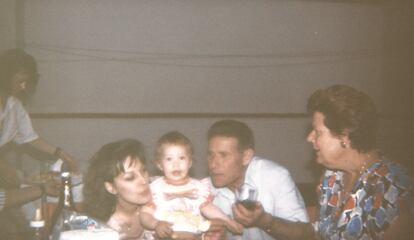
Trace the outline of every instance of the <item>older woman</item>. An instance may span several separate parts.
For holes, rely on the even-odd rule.
[[[365,94],[351,87],[342,85],[335,85],[328,88],[316,91],[308,100],[308,110],[313,116],[313,129],[306,139],[312,144],[316,154],[316,160],[326,168],[319,187],[319,195],[320,205],[318,221],[314,223],[318,237],[324,239],[399,239],[404,237],[404,232],[412,226],[412,217],[409,210],[412,204],[413,180],[403,170],[400,166],[384,157],[376,148],[377,114],[373,101]]]
[[[77,161],[70,155],[58,147],[53,146],[38,135],[33,128],[29,115],[23,105],[27,98],[34,89],[37,83],[38,79],[37,65],[33,57],[28,54],[21,49],[12,49],[4,51],[0,57],[0,161],[2,161],[1,156],[6,144],[11,142],[15,142],[19,144],[23,144],[27,143],[44,153],[52,155],[63,160],[68,166],[70,171],[75,172],[79,171]],[[8,173],[8,179],[18,180],[13,178],[13,173]]]
[[[3,52],[0,56],[0,209],[4,202],[7,209],[0,211],[0,231],[5,238],[10,239],[17,239],[19,234],[23,232],[25,227],[24,217],[17,208],[21,204],[26,203],[40,197],[42,193],[40,189],[35,190],[34,187],[19,189],[21,183],[15,167],[6,160],[4,156],[9,149],[9,143],[14,142],[18,144],[28,144],[40,151],[63,160],[72,172],[79,173],[79,169],[77,161],[70,155],[58,147],[54,146],[46,141],[37,134],[32,125],[30,117],[23,104],[27,98],[34,89],[37,83],[38,75],[36,63],[33,57],[20,49],[11,49]]]
[[[84,186],[85,207],[88,215],[104,222],[119,232],[122,239],[144,239],[144,230],[139,221],[139,213],[142,206],[151,200],[151,195],[148,183],[149,179],[145,164],[144,148],[139,141],[131,139],[127,139],[105,144],[92,158],[86,174]]]

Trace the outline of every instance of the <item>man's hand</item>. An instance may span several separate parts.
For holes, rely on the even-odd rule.
[[[232,208],[234,219],[246,227],[259,227],[260,222],[263,215],[264,217],[265,213],[265,212],[262,205],[261,206],[260,202],[256,202],[256,205],[254,209],[250,210],[244,207],[242,204],[238,203],[233,204]]]
[[[226,226],[228,230],[234,234],[239,235],[241,235],[243,233],[243,229],[244,229],[243,225],[239,223],[238,222],[233,220],[230,220],[226,222]]]
[[[163,238],[171,237],[171,236],[173,232],[171,228],[172,224],[168,222],[164,221],[158,221],[156,225],[154,230],[155,230],[157,236],[162,239]]]
[[[206,240],[225,240],[226,238],[226,224],[223,220],[219,219],[210,219],[210,227],[208,231],[204,233],[204,235],[203,239]]]

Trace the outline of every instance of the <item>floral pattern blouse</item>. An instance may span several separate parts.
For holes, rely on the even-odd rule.
[[[318,190],[320,204],[319,217],[319,221],[314,224],[320,238],[333,240],[340,239],[381,239],[384,232],[387,228],[399,215],[400,200],[405,200],[407,204],[413,204],[413,190],[414,180],[408,176],[401,166],[385,159],[381,160],[373,164],[366,170],[362,174],[355,184],[348,197],[342,201],[340,195],[343,194],[343,172],[330,170],[326,170]]]

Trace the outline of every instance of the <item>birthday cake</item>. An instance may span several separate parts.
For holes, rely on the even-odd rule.
[[[91,240],[119,240],[119,233],[114,230],[107,228],[103,228],[105,229],[84,230],[74,230],[66,231],[62,232],[60,236],[60,240],[86,240],[84,239]]]

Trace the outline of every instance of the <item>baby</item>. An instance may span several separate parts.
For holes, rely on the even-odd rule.
[[[153,181],[150,186],[153,198],[151,203],[146,205],[141,209],[140,220],[143,226],[150,230],[154,230],[160,238],[171,237],[175,234],[186,233],[199,234],[207,230],[210,225],[208,219],[218,218],[225,221],[227,229],[236,234],[241,234],[243,230],[243,226],[231,219],[212,204],[213,197],[207,184],[196,179],[189,177],[188,172],[192,165],[193,149],[192,145],[188,138],[179,132],[173,131],[164,135],[158,140],[156,152],[156,160],[157,166],[165,175]]]

